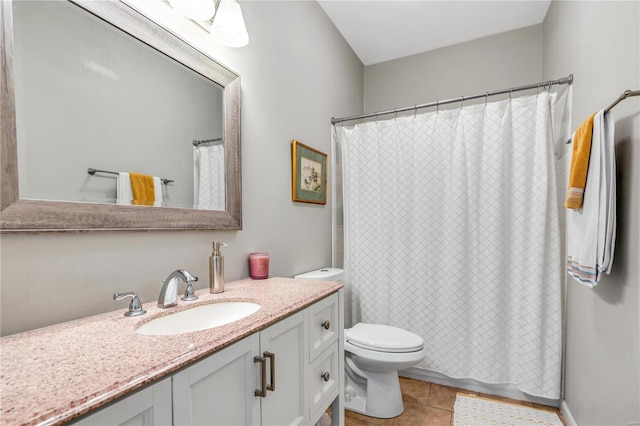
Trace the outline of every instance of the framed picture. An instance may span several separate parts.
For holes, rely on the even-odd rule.
[[[327,155],[293,139],[292,144],[292,201],[320,204],[326,204],[327,192]]]

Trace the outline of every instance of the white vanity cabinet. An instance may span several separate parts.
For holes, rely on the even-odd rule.
[[[306,424],[307,414],[306,366],[307,349],[305,311],[302,311],[232,345],[174,375],[173,380],[173,408],[175,425],[285,425]]]
[[[171,393],[171,378],[167,378],[154,383],[154,384],[132,394],[121,400],[100,410],[95,413],[83,418],[74,424],[81,425],[88,425],[102,426],[106,425],[119,426],[167,426],[172,424]]]
[[[308,307],[201,360],[166,378],[82,419],[78,424],[95,425],[239,425],[314,425],[329,405],[333,404],[334,425],[344,424],[343,395],[340,390],[344,377],[342,334],[342,289]]]
[[[334,425],[343,424],[343,401],[339,400],[341,385],[344,381],[342,347],[341,291],[318,301],[306,309],[282,320],[273,325],[222,350],[176,374],[173,379],[174,423],[182,425],[313,425],[334,401]]]

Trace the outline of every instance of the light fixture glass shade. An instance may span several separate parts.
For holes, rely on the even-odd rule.
[[[249,39],[241,8],[238,2],[234,0],[221,0],[218,6],[218,10],[212,24],[210,32],[213,39],[222,44],[231,47],[240,47],[244,46],[248,43]]]
[[[206,21],[212,18],[215,13],[215,0],[170,0],[170,3],[173,9],[180,13],[187,18],[199,21]]]

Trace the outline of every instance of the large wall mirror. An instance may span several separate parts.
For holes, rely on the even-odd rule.
[[[2,232],[183,229],[241,229],[240,114],[240,79],[237,75],[119,1],[60,0],[43,2],[1,2],[3,29],[1,40],[2,108],[1,112],[2,150],[2,213],[0,219]],[[142,182],[136,174],[153,176],[151,203],[132,199],[131,187]]]

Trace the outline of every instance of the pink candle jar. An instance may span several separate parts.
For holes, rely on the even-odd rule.
[[[250,275],[252,279],[264,279],[268,278],[269,274],[269,253],[251,253],[249,256],[249,261]]]

